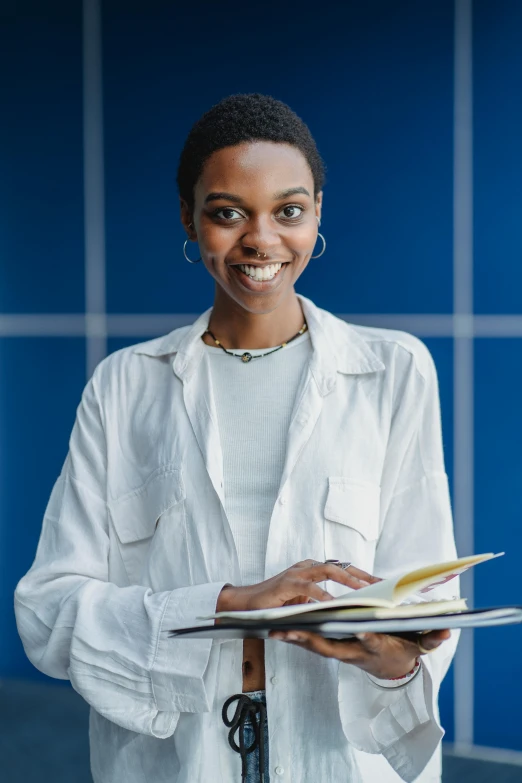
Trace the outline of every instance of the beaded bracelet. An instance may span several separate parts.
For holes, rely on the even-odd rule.
[[[411,671],[401,677],[381,679],[374,677],[367,672],[366,675],[374,687],[389,691],[405,687],[417,677],[422,667],[419,659],[417,659],[417,663]]]
[[[419,667],[420,665],[420,661],[418,657],[417,656],[414,667],[407,673],[406,674],[399,677],[391,678],[385,678],[388,680],[393,681],[402,680],[414,674]]]

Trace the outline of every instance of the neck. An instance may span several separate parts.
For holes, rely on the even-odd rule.
[[[235,350],[248,348],[255,349],[262,349],[276,347],[287,341],[299,331],[305,322],[304,314],[300,303],[294,291],[275,310],[265,313],[251,313],[230,300],[223,302],[216,296],[208,327],[219,341],[229,350]],[[216,345],[210,336],[206,333],[203,338],[208,345]]]

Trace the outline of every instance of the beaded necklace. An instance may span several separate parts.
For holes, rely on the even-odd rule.
[[[233,356],[240,358],[242,362],[247,363],[256,358],[262,358],[275,352],[287,346],[289,342],[295,339],[304,333],[307,328],[306,321],[300,330],[291,338],[277,347],[263,354],[253,355],[248,352],[242,353],[244,354],[234,353],[228,350],[220,343],[209,329],[204,332],[210,334],[215,343],[227,354]]]

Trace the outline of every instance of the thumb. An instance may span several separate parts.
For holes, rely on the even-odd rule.
[[[421,654],[428,654],[436,649],[446,640],[450,638],[451,634],[450,630],[439,630],[420,635],[417,640],[418,647]]]

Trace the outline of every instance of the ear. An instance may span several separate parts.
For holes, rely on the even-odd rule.
[[[315,212],[316,216],[319,220],[320,222],[321,218],[322,210],[323,197],[323,193],[321,190],[317,195],[315,202]]]
[[[188,237],[192,241],[197,241],[197,236],[194,225],[193,218],[191,211],[190,211],[186,201],[180,197],[180,216],[182,224],[186,232]]]

